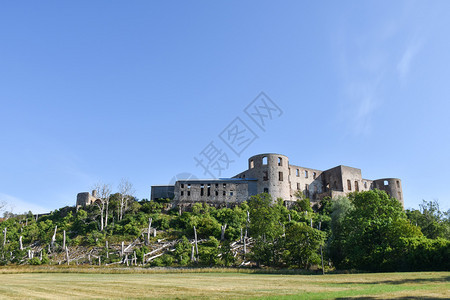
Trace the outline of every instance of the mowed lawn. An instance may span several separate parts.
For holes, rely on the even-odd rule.
[[[0,299],[15,298],[19,299],[30,298],[54,299],[67,298],[177,298],[181,299],[198,298],[211,299],[250,298],[281,299],[325,299],[355,297],[363,297],[367,299],[406,298],[450,298],[450,272],[385,273],[369,274],[298,275],[249,274],[241,273],[183,273],[111,274],[85,273],[8,273],[0,274]]]

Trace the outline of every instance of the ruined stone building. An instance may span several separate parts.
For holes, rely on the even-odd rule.
[[[79,193],[77,195],[76,205],[77,209],[81,207],[89,206],[89,205],[93,204],[99,199],[97,196],[97,191],[95,190],[93,190],[91,195],[89,192],[85,192]]]
[[[211,179],[193,179],[176,181],[174,185],[156,186],[151,186],[151,199],[156,200],[160,198],[172,198],[174,206],[188,206],[199,201],[218,206],[224,206],[231,204],[240,203],[247,200],[250,196],[265,192],[270,194],[273,199],[281,198],[286,201],[297,201],[295,194],[299,191],[310,198],[312,203],[319,201],[326,196],[332,197],[343,196],[355,191],[365,191],[375,189],[383,190],[403,203],[401,180],[397,178],[387,178],[372,180],[362,178],[361,169],[340,165],[324,171],[299,166],[290,164],[287,156],[279,154],[268,153],[251,156],[248,161],[248,169],[231,178]]]

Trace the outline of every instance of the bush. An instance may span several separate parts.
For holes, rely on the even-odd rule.
[[[38,257],[34,257],[29,261],[30,265],[41,265],[42,262],[41,261]]]
[[[162,267],[163,266],[170,266],[172,265],[174,261],[173,257],[169,254],[165,254],[160,257],[156,258],[153,260],[151,265],[154,266]]]

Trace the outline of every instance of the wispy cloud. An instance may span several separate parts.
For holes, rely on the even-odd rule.
[[[400,60],[397,65],[397,70],[399,74],[400,80],[403,84],[405,82],[408,74],[409,74],[413,60],[415,57],[419,52],[421,48],[421,43],[416,41],[414,41],[409,44],[406,48]]]
[[[352,116],[352,120],[351,125],[355,134],[364,135],[371,132],[372,128],[372,114],[376,109],[380,101],[377,97],[377,91],[379,80],[375,79],[364,82],[357,82],[353,84],[348,94],[350,98],[348,105],[353,105],[353,108],[349,111]]]
[[[383,78],[387,68],[387,56],[385,52],[379,50],[377,46],[378,42],[368,39],[360,38],[353,36],[349,37],[345,33],[341,32],[339,44],[340,60],[340,70],[343,82],[343,101],[341,101],[341,107],[340,116],[342,120],[348,124],[349,132],[353,135],[369,135],[372,129],[372,115],[381,104],[382,102],[379,91]],[[378,34],[386,38],[387,34],[383,31]]]
[[[2,209],[15,213],[22,213],[26,212],[31,211],[34,213],[45,213],[50,211],[50,210],[46,208],[36,204],[28,202],[16,197],[7,194],[1,193],[0,194],[0,202],[5,202],[8,204]]]
[[[370,135],[375,121],[375,115],[379,109],[384,107],[391,98],[386,92],[393,83],[405,84],[414,67],[414,64],[418,58],[422,48],[424,32],[417,28],[409,26],[411,17],[406,9],[404,18],[388,18],[384,19],[378,18],[373,24],[367,23],[366,27],[356,29],[349,25],[344,25],[348,22],[344,20],[342,25],[338,27],[338,31],[335,36],[337,52],[339,56],[339,69],[342,80],[342,88],[340,118],[347,125],[349,135]]]

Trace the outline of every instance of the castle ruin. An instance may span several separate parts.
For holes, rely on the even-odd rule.
[[[401,180],[397,178],[385,178],[373,180],[362,178],[361,169],[340,165],[324,171],[299,166],[290,164],[287,156],[279,154],[269,153],[251,156],[248,161],[248,169],[231,178],[209,179],[197,179],[179,180],[173,185],[151,186],[151,199],[156,200],[163,198],[173,199],[172,205],[182,207],[189,206],[197,202],[206,203],[217,206],[226,206],[246,201],[250,196],[262,193],[269,193],[273,199],[281,198],[286,202],[292,202],[297,200],[296,193],[301,192],[314,203],[319,201],[327,196],[333,198],[340,196],[345,196],[349,193],[356,191],[366,191],[376,189],[382,190],[403,203]]]
[[[82,192],[77,194],[76,207],[77,209],[81,207],[85,207],[93,204],[99,199],[97,196],[97,191],[95,190],[93,190],[91,195],[89,192]]]

